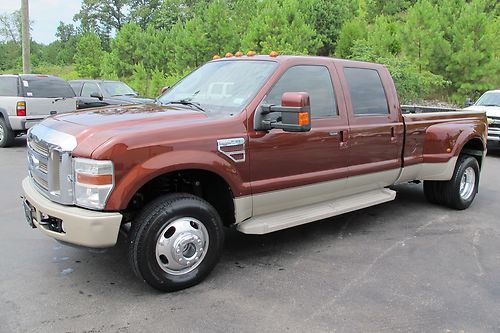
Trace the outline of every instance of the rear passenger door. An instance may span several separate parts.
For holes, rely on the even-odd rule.
[[[343,102],[338,103],[334,91],[340,91],[340,84],[336,76],[332,75],[333,65],[325,61],[324,65],[302,64],[289,67],[277,80],[264,98],[260,105],[269,104],[280,105],[282,94],[286,92],[307,92],[310,96],[312,119],[312,128],[310,132],[293,133],[277,130],[249,132],[249,151],[253,198],[253,215],[255,216],[332,199],[335,195],[341,195],[347,181],[347,158],[341,136],[347,129],[347,119]]]
[[[366,191],[387,186],[394,183],[398,177],[401,166],[401,159],[404,137],[404,127],[397,100],[391,89],[392,85],[392,80],[387,71],[380,66],[374,68],[373,65],[351,67],[340,64],[340,68],[349,119],[349,134],[348,138],[349,152],[348,156],[349,168],[348,191],[354,193]]]

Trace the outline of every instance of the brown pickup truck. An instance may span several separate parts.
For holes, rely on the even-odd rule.
[[[456,209],[465,209],[471,204],[478,190],[480,170],[486,153],[487,123],[485,113],[456,112],[402,115],[395,87],[387,68],[378,64],[319,57],[285,56],[254,56],[250,55],[212,60],[195,70],[161,96],[155,104],[95,109],[53,117],[32,128],[28,136],[29,176],[23,182],[25,212],[30,225],[62,242],[95,248],[115,246],[120,229],[129,229],[129,257],[132,268],[139,277],[155,288],[170,291],[192,286],[207,276],[218,260],[223,249],[224,227],[232,227],[246,234],[264,234],[326,218],[393,200],[396,194],[390,185],[423,179],[425,194],[429,201]]]

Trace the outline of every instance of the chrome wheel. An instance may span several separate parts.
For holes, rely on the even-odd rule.
[[[460,184],[460,192],[459,190],[460,195],[463,200],[467,200],[473,195],[475,187],[476,179],[476,174],[473,168],[472,167],[468,167],[464,172],[461,179]]]
[[[185,217],[176,220],[170,223],[162,229],[157,239],[156,246],[156,259],[160,267],[166,272],[173,275],[180,275],[188,273],[195,269],[203,261],[209,245],[209,237],[208,232],[204,225],[197,219],[190,217]]]

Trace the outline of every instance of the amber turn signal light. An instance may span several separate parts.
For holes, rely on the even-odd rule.
[[[307,112],[302,112],[298,113],[298,125],[300,126],[304,126],[309,125],[309,113]]]
[[[19,116],[26,116],[26,102],[22,101],[18,101],[16,107],[16,115]]]
[[[113,183],[112,175],[109,174],[105,175],[92,175],[81,173],[79,173],[75,176],[77,176],[77,182],[82,184],[93,185],[108,185]]]

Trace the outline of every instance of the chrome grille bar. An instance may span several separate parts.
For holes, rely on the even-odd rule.
[[[76,146],[76,139],[71,135],[57,131],[47,127],[42,124],[38,124],[29,130],[27,139],[28,143],[28,164],[29,174],[37,188],[42,194],[51,200],[63,204],[73,204],[72,161],[71,153]]]

